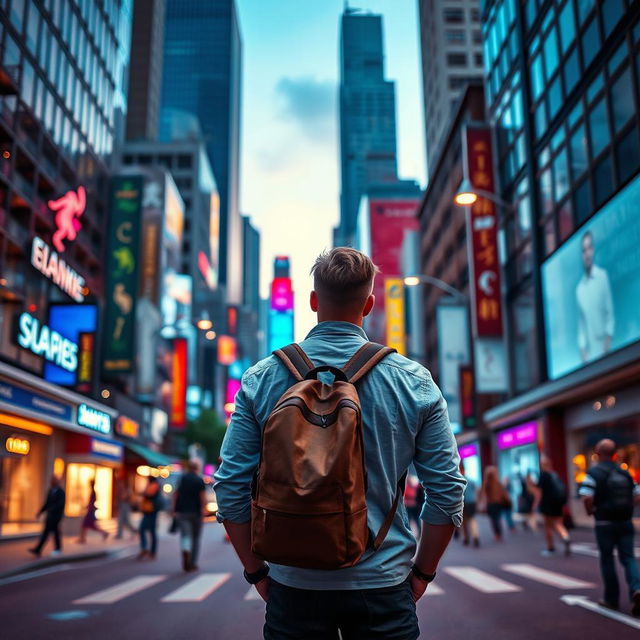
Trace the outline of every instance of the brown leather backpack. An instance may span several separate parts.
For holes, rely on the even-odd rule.
[[[357,351],[342,369],[326,366],[315,367],[299,345],[293,344],[274,352],[296,379],[296,383],[285,392],[272,411],[263,430],[260,464],[253,483],[251,535],[253,552],[264,559],[282,565],[315,569],[338,569],[355,565],[369,546],[376,551],[382,544],[391,525],[403,491],[404,477],[400,481],[394,502],[375,538],[367,527],[366,480],[361,406],[355,384],[386,356],[396,350],[373,343],[367,343]],[[332,372],[335,381],[329,385],[317,380],[317,374],[324,371]]]

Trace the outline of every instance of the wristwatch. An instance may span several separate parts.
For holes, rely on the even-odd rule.
[[[419,570],[415,564],[411,568],[412,573],[419,579],[427,583],[431,583],[436,577],[436,571],[432,574],[428,574],[423,572]]]
[[[268,576],[270,569],[269,565],[265,563],[262,568],[257,571],[252,573],[248,573],[245,568],[243,573],[245,580],[250,584],[254,585],[258,583]]]

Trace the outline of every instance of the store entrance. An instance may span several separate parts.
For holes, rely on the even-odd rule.
[[[41,488],[35,484],[30,476],[30,466],[26,457],[19,457],[5,456],[0,459],[0,535],[7,536],[36,532],[40,530],[40,525],[35,516],[41,506]]]
[[[514,506],[518,505],[518,500],[523,488],[523,482],[529,474],[533,481],[537,482],[539,474],[539,453],[537,444],[532,443],[523,446],[519,446],[504,450],[499,453],[498,463],[498,467],[500,478],[503,483],[508,484],[509,492]]]

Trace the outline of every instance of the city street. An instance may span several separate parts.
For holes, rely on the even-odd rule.
[[[136,562],[135,557],[52,567],[31,578],[15,578],[0,582],[0,593],[4,614],[2,636],[14,640],[55,638],[74,639],[203,638],[251,640],[260,639],[265,606],[243,579],[231,547],[223,541],[223,528],[214,524],[206,525],[204,549],[198,573],[184,574],[179,567],[177,538],[162,538],[157,561]],[[600,595],[597,561],[590,531],[575,532],[577,552],[571,557],[541,558],[541,534],[519,532],[500,545],[487,541],[480,549],[466,548],[454,540],[440,566],[438,577],[418,606],[423,638],[450,640],[466,639],[509,640],[516,638],[574,639],[614,637],[623,640],[639,637],[640,620],[602,610],[592,611]],[[489,538],[483,525],[484,541]]]

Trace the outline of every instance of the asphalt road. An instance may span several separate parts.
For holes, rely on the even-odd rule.
[[[265,606],[244,581],[230,546],[223,541],[221,525],[207,524],[199,573],[185,574],[180,570],[177,537],[163,538],[157,560],[140,562],[130,557],[54,567],[34,576],[0,582],[0,637],[9,640],[80,640],[160,640],[207,639],[228,640],[260,640]],[[434,585],[417,606],[423,638],[443,640],[541,640],[582,640],[593,638],[639,639],[640,621],[625,615],[613,620],[594,605],[601,595],[597,562],[590,532],[574,534],[580,541],[579,552],[570,557],[540,557],[541,535],[521,532],[499,544],[487,541],[478,549],[467,548],[454,541],[447,552]]]

